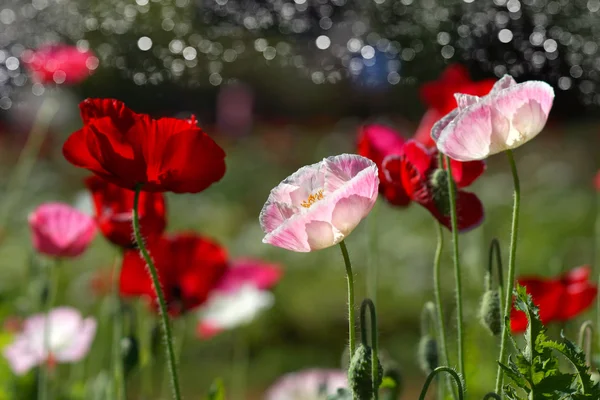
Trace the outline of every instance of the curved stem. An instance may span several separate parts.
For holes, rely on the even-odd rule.
[[[173,347],[173,337],[168,316],[167,307],[160,283],[159,277],[156,269],[142,237],[140,228],[138,207],[141,188],[137,186],[135,192],[133,211],[133,228],[135,239],[141,254],[147,265],[157,297],[160,315],[161,327],[163,331],[167,360],[174,400],[181,400],[181,396],[175,355]]]
[[[580,348],[584,350],[586,357],[586,361],[588,365],[591,365],[591,360],[593,337],[593,321],[587,319],[580,327],[578,339],[578,344]]]
[[[50,358],[50,340],[52,325],[50,319],[50,314],[53,307],[58,289],[58,275],[62,259],[58,258],[53,266],[46,266],[47,270],[46,283],[44,290],[43,301],[43,311],[45,315],[45,319],[43,335],[43,340],[44,352],[47,359],[45,364],[40,367],[38,380],[38,400],[44,400],[51,399],[50,375],[51,371]]]
[[[506,293],[504,301],[504,306],[503,321],[505,321],[510,317],[510,313],[512,306],[512,292],[514,287],[515,273],[515,267],[518,231],[518,221],[520,205],[520,183],[516,165],[513,154],[511,150],[506,151],[511,169],[514,185],[514,199],[511,232],[511,238],[509,256],[509,262]],[[499,363],[503,365],[506,361],[507,351],[507,344],[509,336],[509,330],[503,328],[499,359]],[[500,393],[503,380],[503,373],[499,364],[497,372],[495,390],[496,393]]]
[[[448,177],[448,184],[450,203],[451,222],[453,243],[453,258],[456,287],[457,326],[458,346],[458,372],[464,375],[465,368],[464,359],[464,344],[463,321],[463,314],[461,273],[459,255],[458,227],[456,203],[456,192],[454,179],[452,174],[452,170],[450,158],[446,155],[446,165]],[[465,385],[466,387],[466,378]]]
[[[379,376],[378,344],[378,338],[377,319],[375,306],[372,300],[367,298],[362,302],[360,311],[361,331],[362,336],[361,339],[364,346],[367,346],[366,312],[368,308],[370,314],[371,336],[371,372],[373,387],[373,400],[378,400],[379,388],[377,384]]]
[[[483,400],[493,399],[498,400],[502,400],[500,396],[496,393],[495,392],[492,392],[488,393],[484,396]]]
[[[441,294],[441,281],[440,277],[441,273],[441,259],[444,243],[442,225],[438,222],[436,222],[437,240],[437,245],[434,260],[434,270],[433,274],[434,284],[434,290],[435,306],[437,317],[437,333],[442,365],[449,365],[449,360],[448,349],[446,343],[446,337],[444,320],[443,315],[443,308]],[[451,392],[455,400],[458,398],[453,388],[449,377],[446,381],[450,392]]]
[[[464,400],[464,383],[459,374],[453,369],[449,367],[445,366],[438,367],[429,374],[425,382],[419,397],[419,400],[425,400],[428,389],[431,383],[437,374],[442,372],[446,372],[451,376],[455,383],[458,389],[458,396],[459,400]]]
[[[126,383],[125,381],[122,348],[123,326],[123,315],[120,295],[119,294],[119,284],[120,266],[121,252],[115,258],[112,272],[112,281],[113,313],[114,311],[112,324],[113,330],[112,344],[113,368],[114,391],[117,400],[122,400],[126,399]]]
[[[487,289],[491,291],[492,285],[493,266],[494,260],[494,256],[495,254],[498,276],[498,286],[503,289],[504,288],[503,279],[503,274],[502,257],[501,253],[500,244],[497,238],[493,238],[490,244],[488,263],[488,285]],[[502,297],[502,289],[500,293]]]
[[[354,295],[354,279],[352,269],[348,252],[344,241],[343,240],[339,243],[344,260],[346,270],[348,289],[348,311],[349,333],[349,352],[350,358],[351,360],[355,350],[355,315],[354,302],[355,304]]]

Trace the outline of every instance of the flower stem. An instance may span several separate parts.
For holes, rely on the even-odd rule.
[[[112,356],[114,392],[117,400],[122,400],[126,399],[126,384],[124,374],[122,347],[123,325],[123,313],[119,291],[119,282],[120,268],[121,252],[115,258],[112,271],[112,299],[113,317],[112,326],[113,330],[112,345]]]
[[[26,142],[19,156],[12,175],[10,177],[5,191],[4,200],[0,206],[0,243],[7,227],[8,221],[13,212],[13,208],[19,204],[21,198],[27,183],[28,178],[32,171],[38,156],[41,147],[48,133],[50,122],[58,110],[58,103],[52,98],[46,98],[42,102]]]
[[[437,374],[442,372],[446,372],[454,381],[458,389],[458,394],[459,400],[463,400],[464,398],[465,386],[464,381],[465,380],[461,379],[461,375],[452,368],[445,366],[438,367],[428,375],[418,400],[425,400],[428,389],[431,383]]]
[[[463,376],[465,388],[466,386],[464,355],[464,344],[463,321],[462,286],[459,252],[458,227],[456,203],[456,194],[455,183],[453,177],[450,157],[446,156],[446,165],[448,176],[448,184],[450,204],[451,221],[453,244],[453,258],[456,287],[457,326],[458,346],[458,372]]]
[[[166,349],[167,362],[173,394],[173,400],[181,400],[181,396],[175,354],[173,347],[173,336],[171,330],[167,307],[160,283],[159,277],[156,269],[142,237],[140,228],[138,207],[141,188],[138,186],[135,191],[133,210],[133,228],[135,239],[141,254],[147,265],[157,297],[158,304],[159,308],[161,328],[164,335],[164,341]]]
[[[511,233],[511,240],[510,247],[506,295],[504,299],[504,305],[503,322],[509,318],[512,305],[512,294],[514,286],[515,272],[515,262],[517,242],[518,226],[518,220],[520,205],[520,184],[517,169],[512,150],[507,150],[508,161],[510,165],[514,183],[514,200]],[[502,337],[500,349],[499,362],[505,364],[507,353],[507,345],[509,334],[508,330],[503,328],[502,331]],[[498,366],[495,389],[495,393],[501,393],[501,389],[503,381],[502,367]]]
[[[44,354],[48,360],[50,356],[50,344],[51,328],[50,313],[55,301],[56,294],[58,290],[58,274],[61,262],[61,258],[57,258],[54,265],[46,265],[47,270],[46,281],[42,298],[43,302],[43,307],[45,318],[43,337]],[[52,392],[50,383],[51,365],[48,361],[40,367],[38,380],[38,400],[47,400],[52,398]]]
[[[368,242],[368,267],[366,273],[367,277],[366,281],[367,289],[367,295],[373,302],[377,306],[378,271],[378,266],[379,262],[377,249],[378,245],[377,236],[377,216],[379,207],[377,202],[370,213],[370,217],[367,221],[369,227]]]
[[[345,264],[347,278],[348,288],[348,311],[349,333],[349,352],[350,358],[351,360],[355,350],[355,313],[354,302],[355,304],[354,295],[354,279],[352,269],[348,252],[344,241],[343,240],[339,243]]]
[[[437,245],[434,260],[434,294],[436,306],[437,328],[441,358],[441,365],[449,365],[449,360],[448,349],[446,343],[446,337],[443,314],[443,308],[441,294],[441,282],[440,278],[441,268],[441,259],[444,241],[443,236],[442,225],[436,221],[437,233]],[[448,376],[446,380],[449,389],[455,399],[458,399],[449,376]],[[441,391],[443,394],[443,386],[440,384]],[[442,395],[439,399],[443,399]]]
[[[363,346],[368,347],[367,339],[368,335],[367,331],[366,316],[366,311],[368,310],[370,314],[370,319],[371,355],[371,376],[372,382],[373,400],[378,400],[379,396],[379,385],[377,384],[379,376],[378,342],[377,316],[376,315],[375,305],[371,299],[367,298],[361,303],[360,314],[361,338]]]

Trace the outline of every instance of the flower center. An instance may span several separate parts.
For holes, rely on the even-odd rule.
[[[310,195],[306,200],[301,203],[301,206],[305,208],[309,208],[316,202],[323,199],[324,198],[323,189],[319,189],[316,193]]]

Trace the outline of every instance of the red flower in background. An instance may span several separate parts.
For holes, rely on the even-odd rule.
[[[440,168],[438,161],[438,154],[436,150],[427,148],[415,140],[408,140],[404,146],[402,156],[392,155],[385,158],[382,167],[389,180],[404,187],[410,199],[425,207],[439,222],[449,229],[451,229],[447,176],[445,170]],[[475,194],[461,190],[460,189],[471,184],[478,177],[482,174],[485,168],[485,164],[481,162],[460,163],[452,160],[453,174],[457,186],[456,203],[458,222],[458,230],[462,232],[477,227],[483,220],[484,214],[483,205]]]
[[[173,236],[164,236],[148,243],[148,249],[154,261],[170,315],[178,315],[199,306],[205,302],[211,292],[221,280],[228,268],[227,254],[225,250],[216,243],[209,239],[192,233],[184,233]],[[129,250],[125,253],[122,265],[120,279],[120,292],[124,297],[137,296],[143,296],[153,300],[155,306],[156,295],[144,263],[137,250]]]
[[[35,81],[45,84],[55,83],[58,84],[75,84],[80,82],[86,78],[97,68],[99,61],[91,50],[81,51],[74,46],[58,44],[42,46],[36,50],[28,50],[23,53],[22,60],[25,67],[30,73]]]
[[[593,302],[597,294],[597,286],[590,282],[591,267],[586,265],[571,270],[555,278],[524,277],[517,280],[518,284],[526,287],[527,293],[531,295],[534,303],[538,306],[542,323],[546,324],[557,321],[565,322],[576,317],[587,309]],[[525,331],[527,326],[526,314],[513,308],[511,314],[511,332],[520,333]]]
[[[119,246],[127,248],[134,247],[135,243],[132,226],[132,214],[135,191],[121,188],[94,175],[85,179],[85,184],[91,193],[95,210],[95,218],[98,226],[104,236],[111,242]],[[164,196],[160,193],[153,193],[141,192],[138,209],[142,236],[148,239],[162,235],[166,226],[166,209]]]
[[[594,181],[594,186],[597,191],[600,191],[600,172],[599,170],[595,176]]]
[[[431,129],[437,121],[457,107],[456,100],[454,96],[455,93],[461,93],[479,96],[483,96],[489,93],[496,81],[495,79],[487,79],[479,81],[472,81],[467,68],[460,64],[452,64],[447,67],[438,80],[425,83],[421,86],[420,91],[421,98],[428,108],[427,112],[423,117],[415,135],[415,139],[429,147],[436,147],[430,136]]]
[[[154,192],[196,193],[202,191],[223,177],[225,172],[224,151],[205,133],[199,128],[193,116],[187,120],[168,118],[152,119],[148,115],[135,113],[118,100],[108,99],[87,99],[80,104],[81,114],[84,124],[83,128],[70,135],[63,147],[63,153],[66,159],[77,167],[86,168],[98,176],[120,187],[133,190],[140,184],[143,191]]]

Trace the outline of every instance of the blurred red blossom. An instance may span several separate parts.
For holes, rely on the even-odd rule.
[[[586,265],[570,270],[556,278],[524,277],[517,279],[518,284],[526,287],[527,293],[531,295],[534,303],[538,306],[542,323],[547,324],[553,322],[564,322],[575,318],[589,307],[597,296],[597,285],[590,281],[590,276],[592,271],[590,266]],[[513,308],[511,314],[511,332],[520,333],[525,331],[527,327],[527,319],[525,313]]]
[[[132,212],[135,192],[131,190],[122,188],[96,176],[92,176],[85,179],[85,184],[91,193],[95,211],[95,219],[102,234],[111,242],[118,246],[129,248],[135,245],[132,226]],[[138,209],[142,236],[149,239],[160,236],[166,227],[166,208],[163,193],[155,193],[141,192]]]
[[[169,313],[174,316],[178,315],[195,308],[204,303],[211,292],[217,285],[228,269],[228,263],[226,250],[210,239],[193,233],[183,233],[176,235],[164,236],[148,242],[147,247],[153,259],[165,297]],[[152,300],[152,305],[156,307],[156,294],[145,264],[138,251],[132,249],[125,252],[122,265],[120,279],[120,294],[125,297],[133,297],[142,296]]]
[[[594,186],[597,191],[600,191],[600,172],[599,170],[595,176],[594,181]]]
[[[84,124],[83,128],[70,135],[63,147],[63,153],[66,159],[75,166],[87,169],[105,180],[123,188],[132,190],[141,185],[141,190],[152,192],[198,193],[221,179],[225,172],[225,153],[209,136],[198,127],[194,116],[186,120],[174,118],[151,119],[148,115],[135,113],[118,100],[110,99],[87,99],[80,104],[81,116]]]
[[[63,44],[53,44],[49,45],[45,45],[35,50],[26,50],[21,57],[23,63],[25,67],[30,73],[35,81],[45,84],[76,84],[82,81],[90,75],[98,67],[99,61],[92,51],[88,50],[79,50],[77,47]]]

